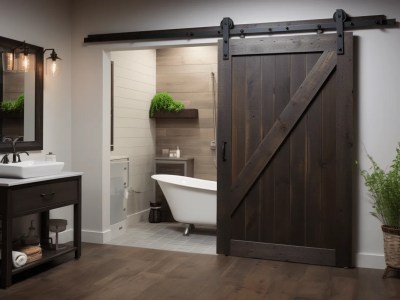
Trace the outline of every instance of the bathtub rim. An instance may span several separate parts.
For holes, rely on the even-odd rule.
[[[196,178],[184,176],[167,174],[155,174],[150,176],[153,180],[160,181],[175,185],[184,186],[186,187],[217,192],[217,182],[215,181],[207,180]],[[195,184],[195,182],[200,183],[201,183],[201,185]],[[186,182],[182,182],[182,180],[186,180]]]

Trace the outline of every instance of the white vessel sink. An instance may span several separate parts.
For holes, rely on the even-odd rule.
[[[58,174],[61,172],[64,166],[64,162],[41,161],[33,160],[28,160],[18,163],[0,164],[0,177],[5,178],[30,178],[35,177],[48,176]]]

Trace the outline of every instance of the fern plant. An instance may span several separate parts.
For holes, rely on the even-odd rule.
[[[24,95],[20,95],[16,100],[3,101],[0,105],[0,109],[5,112],[7,113],[18,112],[22,112],[24,109]]]
[[[386,172],[382,170],[372,157],[369,154],[368,157],[372,164],[370,171],[362,170],[361,173],[365,181],[366,186],[371,194],[373,200],[372,202],[374,210],[371,214],[380,220],[384,225],[400,227],[400,142],[396,149],[396,155],[389,170]]]
[[[154,117],[155,112],[161,111],[178,112],[184,109],[184,105],[180,102],[173,99],[172,96],[165,92],[160,92],[155,95],[152,100],[150,107],[149,115],[151,118]]]

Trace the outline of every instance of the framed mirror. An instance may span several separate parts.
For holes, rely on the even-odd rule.
[[[0,49],[1,53],[0,70],[0,153],[12,152],[11,144],[3,142],[3,137],[20,137],[20,141],[16,145],[16,149],[25,151],[30,150],[43,150],[43,144],[43,48],[38,46],[15,40],[3,37],[0,37]]]

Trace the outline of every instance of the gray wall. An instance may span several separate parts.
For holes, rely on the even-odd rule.
[[[103,43],[87,45],[83,44],[83,39],[87,34],[211,26],[218,26],[223,17],[230,16],[236,24],[331,18],[337,8],[343,8],[350,16],[375,15],[384,14],[391,18],[400,19],[400,8],[398,0],[367,1],[363,0],[344,0],[330,1],[302,0],[234,1],[230,0],[144,1],[117,0],[111,1],[84,0],[73,0],[72,5],[72,89],[68,85],[69,77],[56,95],[45,101],[45,109],[63,108],[64,102],[72,90],[72,149],[67,142],[45,133],[45,142],[51,140],[54,144],[59,141],[66,151],[72,150],[72,164],[74,168],[85,172],[83,184],[83,240],[101,242],[107,237],[109,206],[109,106],[109,89],[107,85],[110,77],[104,53],[108,51],[133,49],[156,48],[167,45],[189,45],[215,42],[216,39],[205,40],[162,41]],[[365,149],[383,166],[389,166],[400,137],[399,99],[400,87],[398,83],[400,31],[397,27],[383,30],[354,30],[356,36],[355,91],[357,137],[355,141],[355,157],[359,162],[360,168],[365,169],[370,166]],[[371,206],[368,193],[361,177],[355,168],[354,225],[352,229],[354,233],[354,252],[357,266],[380,268],[384,267],[382,235],[379,222],[370,216]],[[32,26],[16,23],[16,19],[37,23],[48,23],[48,16],[32,15],[31,10],[20,4],[22,17],[15,12],[9,17],[9,8],[3,10],[5,19],[0,21],[6,31],[12,31],[16,28],[10,24],[19,25],[21,35]],[[47,43],[56,38],[69,42],[68,32],[53,35],[46,32],[60,27],[47,25],[43,29],[34,28]],[[64,126],[59,123],[53,128],[49,118],[57,118],[56,114],[47,115],[45,110],[45,127],[55,132]],[[62,7],[57,6],[56,12],[64,11]],[[16,1],[9,2],[12,7]],[[67,117],[60,116],[61,121]],[[52,101],[58,101],[55,106]]]

